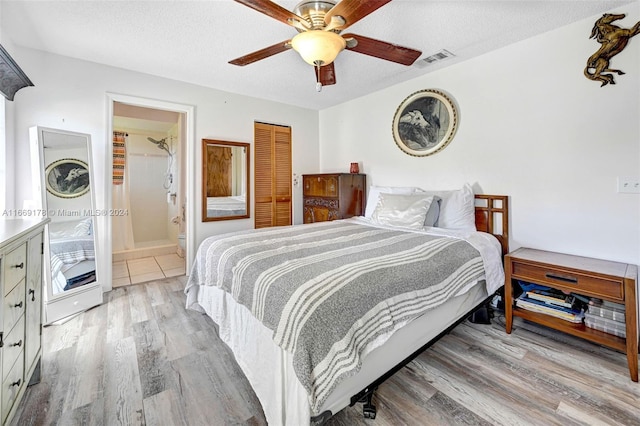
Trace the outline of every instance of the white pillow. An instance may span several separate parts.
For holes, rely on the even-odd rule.
[[[418,193],[438,196],[442,199],[440,205],[440,213],[435,226],[449,229],[467,231],[475,231],[475,197],[471,186],[467,183],[460,190],[438,191],[423,191]]]
[[[423,194],[398,194],[380,193],[378,203],[373,213],[371,218],[374,223],[393,226],[417,229],[422,229],[424,225],[426,215],[429,208],[435,197]]]
[[[92,222],[91,217],[88,217],[79,221],[76,220],[68,221],[51,222],[49,225],[49,234],[51,238],[62,238],[79,237],[91,235],[92,227]]]
[[[75,226],[73,236],[87,236],[92,234],[92,221],[91,217],[88,217],[82,220]]]
[[[412,187],[397,187],[375,186],[370,186],[369,191],[367,197],[367,203],[365,209],[365,217],[370,219],[378,203],[379,194],[383,193],[400,194],[411,194],[420,188]]]

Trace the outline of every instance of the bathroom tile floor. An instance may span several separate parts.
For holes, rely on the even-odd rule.
[[[113,263],[112,273],[113,275],[113,288],[118,287],[171,277],[179,276],[185,274],[185,260],[176,254],[167,254],[158,256],[127,260]]]

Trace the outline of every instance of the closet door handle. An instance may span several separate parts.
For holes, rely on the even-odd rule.
[[[23,304],[23,302],[21,301],[13,306],[16,308],[22,308]]]
[[[35,301],[35,290],[33,289],[29,289],[28,294],[31,295],[31,301]]]
[[[14,265],[14,268],[19,269],[23,269],[24,267],[24,262],[22,262],[19,264]]]
[[[19,379],[15,382],[11,383],[10,387],[17,386],[19,387],[20,386],[22,382],[21,379]]]
[[[9,346],[16,347],[21,347],[23,343],[23,342],[21,339],[19,342],[12,344]]]

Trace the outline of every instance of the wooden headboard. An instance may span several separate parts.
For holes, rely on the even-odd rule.
[[[475,218],[476,228],[478,231],[490,233],[498,239],[502,247],[503,256],[509,253],[509,223],[508,196],[493,195],[475,194]]]

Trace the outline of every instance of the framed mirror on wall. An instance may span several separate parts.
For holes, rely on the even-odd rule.
[[[202,222],[250,218],[249,204],[250,200],[249,180],[250,160],[250,143],[245,143],[215,140],[209,139],[202,139]]]
[[[45,233],[44,250],[44,274],[46,287],[44,301],[44,323],[49,324],[102,303],[102,291],[98,273],[99,256],[96,255],[96,217],[99,213],[95,207],[95,186],[91,150],[91,138],[89,134],[80,133],[42,127],[35,127],[30,129],[32,149],[32,177],[34,181],[34,197],[39,199],[40,208],[51,220]]]

